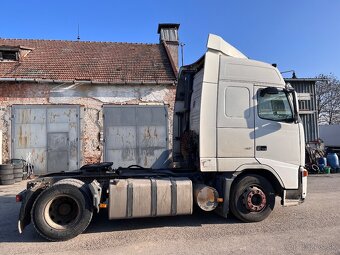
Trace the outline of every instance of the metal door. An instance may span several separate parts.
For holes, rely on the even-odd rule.
[[[79,167],[79,106],[61,105],[14,105],[12,109],[12,158],[21,158],[27,160],[34,165],[35,173],[42,174],[47,172],[75,170]],[[65,136],[67,136],[67,144],[63,143]],[[59,158],[62,157],[63,163]]]
[[[168,149],[167,114],[167,110],[165,106],[104,106],[104,135],[105,147],[104,160],[114,162],[113,167],[127,167],[131,165],[138,165],[145,167],[160,168],[168,156]]]
[[[61,133],[48,133],[47,136],[47,160],[48,168],[49,172],[52,172],[65,171],[65,169],[68,169],[69,162],[68,158],[69,152],[69,142],[68,133],[64,132],[59,132]]]

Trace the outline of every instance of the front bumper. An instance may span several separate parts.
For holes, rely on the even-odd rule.
[[[300,167],[299,171],[301,176],[301,198],[304,200],[306,198],[307,194],[307,179],[308,173],[307,169],[303,168],[305,167]]]
[[[307,195],[307,180],[308,172],[304,167],[300,167],[299,170],[299,180],[298,189],[294,190],[284,190],[283,192],[281,204],[284,206],[290,206],[297,205],[304,202]]]

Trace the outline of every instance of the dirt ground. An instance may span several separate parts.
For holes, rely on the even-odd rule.
[[[15,202],[15,195],[25,187],[24,182],[8,186],[0,186],[0,254],[8,255],[13,254],[102,254],[242,254],[340,254],[340,173],[330,175],[318,175],[310,176],[308,180],[308,196],[306,202],[299,206],[284,208],[280,206],[278,199],[275,210],[265,221],[258,223],[242,223],[235,219],[224,219],[213,213],[196,212],[192,215],[186,216],[124,220],[109,221],[105,212],[96,215],[86,232],[71,240],[64,242],[48,242],[41,238],[35,231],[32,225],[29,225],[21,236],[17,231],[17,217],[19,212],[20,204]]]

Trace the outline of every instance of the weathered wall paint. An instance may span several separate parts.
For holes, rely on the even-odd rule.
[[[37,104],[48,105],[52,104],[59,105],[80,105],[80,129],[81,150],[80,155],[82,164],[98,162],[102,161],[103,157],[103,110],[102,106],[106,104],[125,105],[152,104],[164,104],[168,106],[168,112],[169,148],[172,148],[172,127],[173,109],[175,94],[175,86],[171,84],[167,85],[102,85],[85,84],[79,83],[71,84],[53,84],[35,83],[13,82],[0,82],[0,128],[3,132],[2,154],[4,162],[11,157],[11,131],[11,106],[16,104],[20,105],[25,104]]]

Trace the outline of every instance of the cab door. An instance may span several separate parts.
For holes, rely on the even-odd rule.
[[[263,93],[265,88],[260,86],[254,86],[254,98],[256,103],[254,120],[255,118],[255,131],[254,135],[255,143],[255,157],[261,164],[266,165],[273,169],[281,178],[287,180],[284,182],[289,183],[290,188],[297,188],[298,170],[300,163],[300,142],[299,125],[294,121],[293,114],[293,105],[289,97],[289,94],[279,88],[275,88],[267,93]]]

